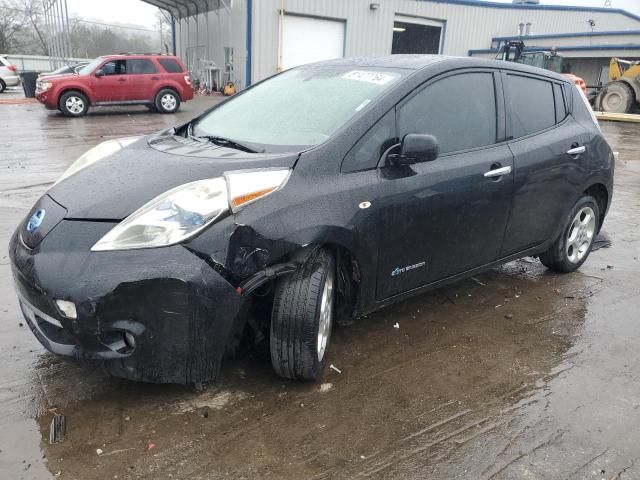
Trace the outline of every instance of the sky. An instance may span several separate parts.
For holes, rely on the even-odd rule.
[[[67,0],[70,13],[94,20],[103,21],[107,23],[114,23],[135,24],[151,29],[157,30],[156,8],[139,0]],[[604,6],[605,0],[541,0],[541,4],[570,5],[600,7]],[[611,0],[613,7],[627,10],[640,16],[640,0]],[[510,4],[512,0],[492,0]],[[323,1],[321,0],[308,0],[312,1]]]
[[[158,25],[156,17],[157,8],[138,0],[67,0],[68,9],[70,15],[83,17],[87,19],[111,23],[138,25],[158,31]]]

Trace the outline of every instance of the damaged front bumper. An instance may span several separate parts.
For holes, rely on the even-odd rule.
[[[167,383],[200,383],[214,380],[219,372],[222,359],[239,327],[246,298],[206,261],[181,245],[143,250],[91,252],[90,247],[115,224],[109,222],[62,220],[31,250],[21,240],[21,226],[13,235],[10,245],[11,264],[22,311],[35,337],[51,352],[84,361],[100,362],[113,375],[134,380]],[[77,318],[68,318],[57,308],[56,299],[75,303]]]

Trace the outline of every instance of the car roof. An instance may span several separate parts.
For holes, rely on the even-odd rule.
[[[319,66],[325,65],[330,66],[364,67],[393,68],[416,70],[422,70],[436,64],[442,65],[447,63],[456,68],[482,67],[517,71],[530,74],[540,75],[571,83],[566,77],[551,71],[518,63],[499,60],[470,57],[461,57],[440,55],[397,54],[392,55],[369,57],[359,57],[330,60],[315,63],[310,65]]]
[[[104,55],[100,57],[105,59],[110,58],[151,58],[149,57],[158,58],[170,58],[175,59],[178,57],[174,55],[161,54],[157,53],[119,53],[117,54],[112,54]]]

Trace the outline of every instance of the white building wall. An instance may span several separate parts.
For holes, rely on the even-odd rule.
[[[279,11],[282,4],[286,13],[341,20],[346,21],[345,53],[347,57],[391,54],[394,19],[398,16],[415,17],[416,21],[433,20],[444,23],[443,54],[450,55],[467,56],[470,49],[490,49],[492,38],[517,34],[519,24],[531,23],[531,34],[584,33],[591,31],[587,20],[594,20],[597,31],[640,30],[640,20],[615,11],[591,10],[559,10],[538,8],[501,8],[454,4],[429,0],[252,0],[252,39],[251,66],[253,83],[276,73],[279,65]],[[197,60],[211,60],[224,70],[224,46],[234,47],[234,83],[240,88],[245,87],[247,5],[250,0],[225,0],[226,5],[208,13],[177,21],[176,30],[179,55],[187,61],[187,47],[199,47]],[[621,43],[625,41],[635,41],[631,34],[628,39],[624,37],[593,38],[593,42]],[[585,38],[573,37],[567,40],[559,39],[553,45],[584,45]],[[599,52],[581,53],[581,56],[608,56],[612,51],[604,50]],[[378,10],[370,10],[371,3],[379,4]]]
[[[640,29],[640,21],[616,12],[567,10],[551,10],[536,8],[495,8],[443,3],[435,1],[397,0],[284,0],[284,12],[346,20],[346,42],[345,55],[349,57],[391,54],[392,29],[395,16],[400,15],[445,21],[444,54],[467,56],[469,49],[490,48],[492,37],[517,34],[519,23],[531,23],[531,34],[585,32],[590,30],[587,20],[595,20],[597,31],[606,31],[630,29]],[[253,0],[253,48],[252,61],[254,81],[276,73],[278,64],[279,25],[278,14],[282,0]],[[381,6],[376,10],[370,10],[370,3],[377,3]]]

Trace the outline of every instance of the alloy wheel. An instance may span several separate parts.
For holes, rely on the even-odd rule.
[[[166,94],[161,97],[161,104],[165,110],[170,111],[174,110],[176,108],[176,104],[177,104],[175,96],[171,94]]]
[[[566,246],[566,254],[569,261],[575,264],[579,263],[588,253],[595,234],[596,222],[595,213],[591,207],[587,206],[578,211],[572,222],[567,235]]]
[[[334,282],[333,273],[331,270],[327,275],[322,294],[320,309],[320,314],[318,326],[317,351],[318,361],[322,361],[324,357],[328,341],[331,331],[333,316],[333,288]]]
[[[79,97],[75,96],[71,96],[66,99],[65,106],[68,111],[74,114],[78,114],[82,112],[85,106],[84,101]]]

